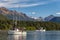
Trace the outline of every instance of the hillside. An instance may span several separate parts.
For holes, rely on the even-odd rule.
[[[25,14],[21,12],[18,12],[14,10],[13,11],[11,10],[6,9],[8,8],[1,7],[0,10],[0,30],[8,30],[12,28],[13,28],[13,17],[15,21],[17,17],[17,23],[18,23],[16,27],[19,28],[26,28],[26,30],[37,30],[41,28],[42,27],[47,30],[60,30],[60,23],[54,23],[56,22],[60,22],[60,17],[58,17],[51,15],[45,18],[45,20],[44,22],[42,17],[40,17],[37,19],[31,18],[29,17]],[[10,19],[10,20],[9,21],[9,19]],[[18,21],[19,20],[21,21]],[[38,21],[37,22],[37,20],[38,20]]]
[[[0,15],[0,20],[7,20],[6,16],[5,16],[1,14]]]
[[[8,9],[4,7],[0,7],[0,14],[4,15],[5,16],[9,19],[13,19],[13,17],[15,21],[17,16],[17,20],[26,21],[33,21],[34,19],[29,17],[25,14],[21,12],[18,12],[14,10],[8,10]]]

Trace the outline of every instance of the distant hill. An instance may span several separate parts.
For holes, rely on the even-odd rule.
[[[8,9],[4,7],[0,7],[0,14],[4,15],[5,16],[9,19],[13,19],[13,17],[15,21],[17,17],[17,20],[26,21],[34,21],[34,19],[29,17],[25,14],[21,12],[20,13],[14,10],[12,11],[13,10],[8,10]]]
[[[60,23],[60,17],[52,15],[49,16],[44,19],[46,21],[55,22]]]
[[[44,18],[44,21],[50,21],[53,17],[54,19],[54,15],[50,15],[50,16]]]
[[[44,18],[40,17],[34,20],[38,21],[43,21],[43,19]]]
[[[50,20],[52,22],[56,22],[60,23],[60,17],[55,17]]]

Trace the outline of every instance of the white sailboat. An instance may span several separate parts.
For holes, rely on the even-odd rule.
[[[47,31],[45,29],[44,30],[42,26],[40,30],[41,31],[45,31],[43,32]]]
[[[13,30],[8,30],[8,34],[11,35],[20,35],[18,34],[25,36],[26,36],[27,32],[26,31],[18,30],[20,29],[16,28],[17,22],[17,16],[16,18],[16,22],[14,22],[14,14],[13,12],[13,23],[14,23],[13,26]]]
[[[9,30],[8,33],[10,35],[20,35],[18,34],[26,36],[27,32],[25,31],[21,32],[23,31],[12,30]]]
[[[45,32],[47,30],[42,28],[44,27],[41,27],[40,30],[35,30],[38,31]]]

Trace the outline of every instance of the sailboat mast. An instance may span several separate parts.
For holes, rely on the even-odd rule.
[[[16,17],[15,26],[17,26],[17,15]]]
[[[17,26],[17,16],[14,17],[14,15],[15,13],[13,13],[13,31],[16,27]],[[16,15],[17,15],[17,12]],[[16,18],[14,19],[14,18]],[[14,21],[15,20],[15,21]]]
[[[13,14],[13,26],[14,24],[14,12]]]
[[[15,28],[14,17],[14,12],[13,15],[13,29],[12,27],[13,31]]]

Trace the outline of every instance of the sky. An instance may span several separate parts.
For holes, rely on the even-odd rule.
[[[16,10],[16,11],[25,13],[27,16],[32,17],[43,17],[43,18],[48,16],[51,15],[60,16],[60,0],[0,0],[0,7],[5,7],[9,9],[10,10]]]

